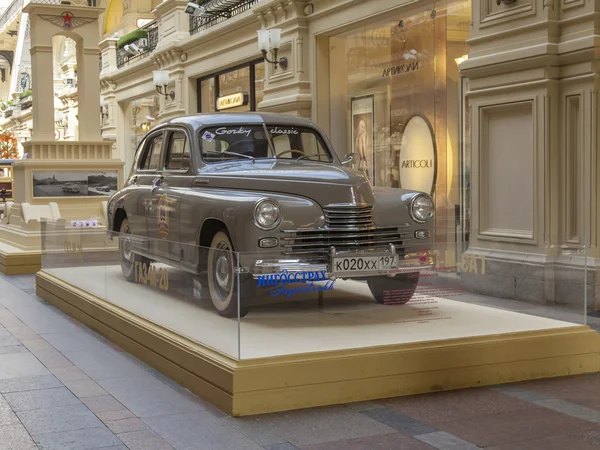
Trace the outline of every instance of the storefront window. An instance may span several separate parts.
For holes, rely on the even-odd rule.
[[[127,127],[130,145],[126,146],[125,163],[125,173],[128,173],[133,161],[136,149],[144,136],[153,128],[158,125],[159,104],[157,96],[153,95],[130,102],[127,107],[126,114],[126,118],[129,122]]]
[[[230,112],[253,111],[257,110],[257,106],[263,98],[265,72],[264,61],[260,60],[198,80],[198,98],[199,112],[225,111]]]
[[[215,112],[215,78],[210,78],[201,81],[201,111],[206,112]]]
[[[265,66],[264,62],[260,62],[255,65],[255,100],[256,110],[260,109],[260,104],[264,97],[265,72]]]
[[[461,79],[458,64],[468,53],[467,42],[470,20],[470,2],[464,0],[442,6],[430,4],[408,16],[391,17],[383,21],[367,24],[329,39],[330,73],[330,135],[335,147],[342,153],[355,152],[355,168],[364,172],[375,186],[412,189],[433,195],[436,205],[436,242],[459,242],[466,235],[458,229],[464,226],[465,218],[462,213],[468,210],[469,197],[465,192],[468,172],[463,164],[465,148],[460,120],[463,107]],[[451,260],[464,249],[457,249]]]

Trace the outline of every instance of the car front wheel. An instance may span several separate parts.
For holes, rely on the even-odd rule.
[[[394,277],[370,277],[367,282],[370,290],[377,303],[384,304],[388,304],[401,305],[406,303],[411,300],[417,287],[419,279],[419,272],[413,273],[399,274]]]
[[[145,264],[147,268],[150,264],[150,260],[133,252],[133,245],[131,237],[132,232],[128,220],[124,219],[120,226],[119,246],[122,272],[127,281],[132,282],[136,282],[136,262],[143,266]]]
[[[238,279],[236,271],[236,258],[231,241],[228,235],[225,231],[218,231],[213,238],[208,253],[208,286],[212,302],[219,315],[230,318],[238,318],[238,304],[242,304],[242,299],[238,299]],[[239,317],[244,317],[248,312],[248,307],[240,306]]]

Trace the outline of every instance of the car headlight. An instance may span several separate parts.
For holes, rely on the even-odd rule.
[[[418,194],[412,198],[409,209],[412,219],[417,222],[421,223],[425,223],[433,217],[435,211],[435,207],[432,199],[428,195],[422,194]]]
[[[273,200],[267,199],[263,199],[256,204],[254,214],[254,222],[257,227],[263,230],[271,230],[278,226],[282,218],[281,210],[278,204]]]

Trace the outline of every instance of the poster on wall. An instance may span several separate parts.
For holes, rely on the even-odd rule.
[[[351,108],[352,152],[355,158],[355,167],[360,171],[365,174],[372,184],[375,184],[374,175],[374,95],[366,96],[351,98]]]
[[[33,197],[40,197],[106,196],[109,196],[117,192],[117,172],[33,172]]]

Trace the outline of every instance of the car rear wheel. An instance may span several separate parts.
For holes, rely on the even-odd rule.
[[[133,252],[133,243],[131,237],[132,232],[127,217],[121,222],[119,241],[119,246],[122,272],[127,281],[132,282],[136,282],[136,269],[141,265],[146,265],[146,268],[149,268],[150,260]]]
[[[230,238],[226,232],[222,230],[214,234],[208,253],[208,286],[212,302],[219,315],[231,318],[238,318],[238,278],[236,272],[236,261],[233,247]],[[247,307],[241,306],[239,316],[243,317],[247,315],[248,311]],[[239,303],[242,304],[242,298],[240,298]]]
[[[370,290],[377,303],[384,304],[388,304],[401,305],[406,303],[411,300],[417,287],[419,279],[419,272],[413,273],[399,274],[394,277],[370,277],[367,282]]]

